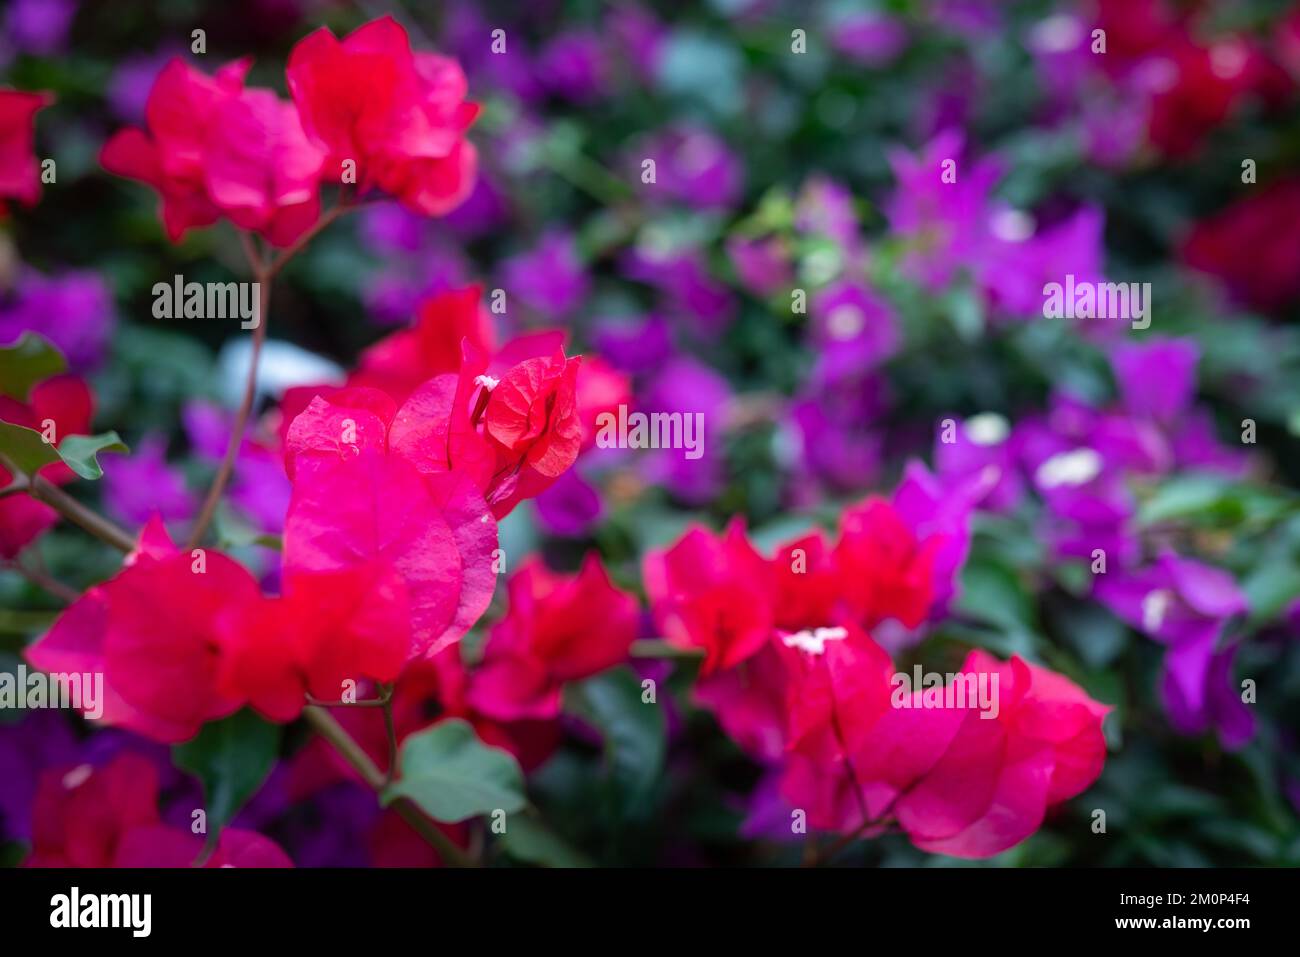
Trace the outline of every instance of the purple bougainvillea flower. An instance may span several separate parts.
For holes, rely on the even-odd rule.
[[[732,393],[726,378],[694,358],[682,357],[668,362],[639,397],[638,409],[648,413],[661,412],[700,413],[703,421],[703,443],[699,457],[687,458],[685,449],[662,449],[649,452],[645,470],[648,481],[665,485],[677,497],[691,504],[703,504],[719,493],[725,481],[722,438],[724,421]]]
[[[1243,700],[1240,686],[1233,679],[1233,664],[1239,644],[1213,654],[1203,672],[1203,683],[1198,686],[1196,682],[1203,667],[1199,649],[1169,649],[1166,660],[1166,670],[1161,684],[1162,697],[1174,728],[1185,735],[1201,734],[1212,729],[1217,733],[1225,748],[1235,751],[1248,743],[1254,735],[1256,723],[1252,709]],[[1186,690],[1190,687],[1194,691],[1189,695]]]
[[[989,483],[987,473],[956,484],[946,483],[929,471],[922,462],[910,461],[893,496],[894,508],[919,541],[937,536],[943,543],[933,558],[932,573],[934,590],[928,618],[935,620],[946,616],[950,605],[959,592],[958,576],[970,549],[970,519],[976,503],[984,494]]]
[[[55,711],[31,711],[19,722],[12,724],[0,724],[0,840],[15,840],[28,843],[31,835],[32,807],[40,771],[49,766],[75,762],[79,753],[70,724],[63,715]]]
[[[82,270],[49,277],[26,269],[9,298],[0,298],[0,343],[12,342],[24,331],[33,330],[47,338],[64,354],[72,371],[81,372],[93,369],[100,363],[115,321],[111,294],[99,274]]]
[[[271,448],[245,437],[237,454],[233,478],[227,496],[265,534],[279,534],[282,530],[292,488],[285,472],[282,456]],[[195,401],[187,404],[182,411],[182,420],[189,440],[197,456],[215,462],[224,456],[230,428],[228,412],[208,404]]]
[[[115,115],[126,123],[141,126],[145,123],[147,102],[156,80],[164,67],[175,57],[182,55],[180,48],[169,46],[155,53],[127,57],[116,67],[109,81],[107,93],[107,100]]]
[[[601,518],[603,507],[599,491],[580,474],[579,468],[575,466],[561,476],[535,499],[535,511],[539,522],[549,533],[561,537],[579,537],[587,534]]]
[[[826,375],[836,379],[840,374],[876,366],[893,355],[898,348],[899,340],[894,311],[888,303],[864,285],[841,280],[819,291],[814,297],[811,305],[812,339],[824,358]]]
[[[155,512],[167,523],[184,521],[192,517],[196,510],[195,496],[189,491],[179,470],[168,465],[166,459],[166,437],[159,435],[150,435],[133,444],[131,455],[106,461],[104,478],[106,503],[113,514],[130,525],[144,525]]]
[[[560,34],[550,41],[541,52],[536,69],[545,88],[553,94],[574,103],[590,103],[608,93],[611,71],[609,61],[601,39],[593,32],[582,30],[571,30]]]
[[[586,297],[589,287],[588,278],[573,236],[564,232],[554,230],[545,234],[532,249],[508,260],[504,265],[504,287],[530,307],[549,317],[561,316],[574,310]]]
[[[429,219],[413,212],[395,202],[380,202],[366,206],[362,212],[359,228],[361,237],[366,247],[380,253],[415,253],[421,249],[429,233]]]
[[[662,315],[654,313],[639,317],[597,320],[594,342],[598,354],[620,369],[635,374],[646,372],[659,368],[673,356],[674,352],[669,324]]]
[[[1101,282],[1102,276],[1104,213],[1097,207],[1085,206],[1057,223],[1037,228],[1032,217],[1022,211],[1003,208],[991,211],[988,220],[989,237],[978,266],[981,284],[992,303],[1001,310],[1017,318],[1041,317],[1044,306],[1043,286],[1051,282],[1064,283],[1066,275],[1073,275],[1076,282]],[[978,239],[972,235],[967,241],[972,251],[978,247]],[[1100,319],[1094,326],[1109,322],[1110,328],[1119,328],[1115,322]]]
[[[1140,341],[1126,340],[1116,345],[1111,352],[1111,363],[1125,408],[1131,415],[1148,417],[1167,424],[1179,418],[1190,406],[1196,386],[1196,368],[1200,353],[1195,343],[1187,339],[1156,337]]]
[[[43,57],[49,57],[62,51],[77,8],[76,0],[12,0],[4,21],[5,46],[11,49]]]
[[[1235,649],[1215,652],[1228,619],[1248,611],[1247,599],[1231,575],[1220,569],[1165,551],[1155,564],[1130,572],[1114,572],[1098,578],[1095,592],[1099,600],[1127,623],[1168,647],[1160,686],[1165,706],[1176,728],[1185,733],[1199,733],[1214,725],[1226,747],[1238,747],[1253,734],[1253,722],[1231,685],[1231,667]]]
[[[750,238],[734,235],[727,240],[726,249],[741,286],[757,296],[766,297],[788,289],[794,282],[792,258],[785,240],[779,236]]]
[[[1002,174],[1001,164],[990,159],[969,163],[964,156],[965,136],[958,130],[948,130],[933,138],[917,155],[897,148],[887,154],[898,185],[884,207],[892,231],[911,242],[912,248],[903,260],[904,271],[931,290],[943,289],[961,269],[976,271],[988,249],[989,192]],[[955,173],[945,183],[945,167]]]
[[[743,165],[720,137],[705,128],[685,126],[657,133],[637,143],[629,155],[629,167],[636,172],[642,195],[649,200],[671,199],[702,210],[731,208],[739,198],[743,181]],[[639,176],[645,159],[655,159],[655,183],[640,183]]]
[[[907,45],[908,39],[907,30],[899,20],[871,12],[859,12],[838,19],[831,26],[831,44],[834,49],[856,62],[869,67],[876,68],[887,65],[899,55]]]
[[[674,318],[680,317],[695,334],[712,340],[726,329],[734,315],[736,303],[730,291],[709,275],[702,252],[695,250],[660,251],[637,248],[629,251],[621,260],[622,270],[629,278],[655,286],[665,297],[669,313]]]
[[[885,381],[869,369],[830,377],[823,362],[818,364],[804,389],[789,408],[789,416],[798,440],[802,470],[833,490],[852,491],[867,487],[880,472],[882,438],[878,423],[888,404]]]
[[[933,454],[936,470],[946,483],[973,483],[985,492],[976,500],[985,507],[1000,511],[1013,509],[1024,495],[1024,483],[1018,464],[1018,454],[1009,422],[1001,414],[988,412],[955,421],[951,441],[946,440],[942,430],[936,438]]]

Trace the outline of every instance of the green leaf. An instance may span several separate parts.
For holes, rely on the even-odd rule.
[[[664,762],[666,747],[666,718],[659,703],[643,703],[641,681],[629,668],[619,667],[566,688],[566,707],[596,726],[603,733],[605,754],[612,778],[635,801],[646,797],[655,787]]]
[[[270,773],[279,751],[280,727],[263,720],[250,709],[245,709],[227,718],[205,725],[194,739],[173,747],[174,762],[199,778],[204,788],[208,833],[215,836],[219,831],[259,789]]]
[[[29,331],[23,333],[15,343],[0,348],[0,393],[25,402],[32,386],[45,379],[65,371],[66,361],[60,352],[47,340],[38,334]]]
[[[103,471],[96,457],[98,453],[108,451],[125,453],[129,451],[116,432],[112,431],[93,436],[72,435],[65,437],[58,446],[46,442],[41,433],[35,430],[0,420],[0,452],[26,474],[34,475],[44,466],[63,461],[81,478],[92,480],[102,478]]]
[[[564,841],[537,819],[526,815],[519,815],[508,820],[505,833],[500,836],[500,844],[509,855],[521,861],[557,868],[586,868],[594,866],[590,859]]]
[[[400,777],[383,792],[382,801],[385,806],[402,796],[410,799],[437,821],[453,823],[500,809],[509,814],[522,810],[526,806],[523,773],[514,757],[506,751],[486,745],[477,737],[469,724],[461,719],[449,719],[405,740],[399,757]]]
[[[96,457],[99,452],[129,453],[129,449],[114,430],[92,436],[71,435],[65,438],[55,449],[59,456],[82,479],[96,480],[102,477],[103,471]]]
[[[972,558],[962,571],[960,595],[955,606],[957,611],[963,615],[985,623],[1011,631],[1023,631],[1034,632],[1032,604],[1022,582],[1010,568],[997,562]]]

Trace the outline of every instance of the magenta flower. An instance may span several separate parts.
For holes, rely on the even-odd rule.
[[[1100,601],[1135,628],[1167,647],[1161,686],[1162,699],[1176,729],[1191,735],[1214,727],[1226,747],[1239,748],[1253,734],[1254,719],[1231,686],[1231,663],[1236,649],[1216,650],[1228,621],[1248,610],[1246,597],[1229,573],[1167,551],[1153,565],[1131,572],[1112,573],[1099,578],[1095,592]]]

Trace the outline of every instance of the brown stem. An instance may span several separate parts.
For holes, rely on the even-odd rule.
[[[391,700],[384,702],[383,710],[388,748],[388,768],[385,781],[385,785],[391,784],[395,777],[397,769],[398,749],[393,711]]]
[[[265,279],[267,283],[273,280],[290,260],[296,256],[313,239],[322,231],[352,208],[352,203],[345,201],[341,201],[320,217],[315,224],[306,231],[292,244],[270,260],[265,269]]]
[[[14,559],[3,566],[13,570],[33,584],[69,604],[75,601],[80,597],[80,593],[66,584],[54,578],[41,570],[29,567]]]
[[[388,784],[386,775],[377,767],[364,750],[328,712],[318,707],[308,705],[303,712],[304,717],[314,730],[329,742],[373,790],[381,793]],[[477,863],[443,833],[409,799],[401,798],[392,803],[393,808],[418,834],[436,850],[445,864],[455,867],[477,867]]]
[[[66,519],[80,526],[86,531],[126,553],[131,552],[135,547],[135,539],[119,526],[79,502],[40,475],[28,479],[29,484],[28,491],[33,498],[51,507]]]
[[[268,273],[247,246],[255,282],[259,282],[259,322],[253,333],[251,353],[243,398],[236,414],[225,455],[209,489],[196,523],[191,533],[187,548],[193,549],[199,544],[210,523],[231,475],[255,397],[258,366],[268,324],[271,283]]]

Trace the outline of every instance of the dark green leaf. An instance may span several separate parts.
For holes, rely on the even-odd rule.
[[[399,758],[401,777],[386,789],[382,798],[385,806],[400,797],[408,797],[435,820],[452,823],[500,809],[509,814],[522,810],[525,805],[523,773],[514,757],[506,751],[486,745],[477,737],[469,724],[461,719],[449,719],[405,740]]]
[[[518,815],[508,819],[505,833],[499,836],[501,845],[510,856],[525,862],[560,868],[584,868],[593,866],[591,861],[579,851],[574,849],[538,820],[527,815]]]
[[[205,725],[195,738],[173,748],[175,764],[197,776],[203,784],[209,833],[215,835],[259,789],[270,773],[278,752],[281,728],[263,720],[248,708],[227,718]]]
[[[660,704],[643,702],[641,681],[629,668],[621,667],[568,687],[566,697],[567,707],[597,727],[603,733],[605,754],[612,777],[634,800],[644,797],[653,789],[663,765],[666,748],[666,720]]]

